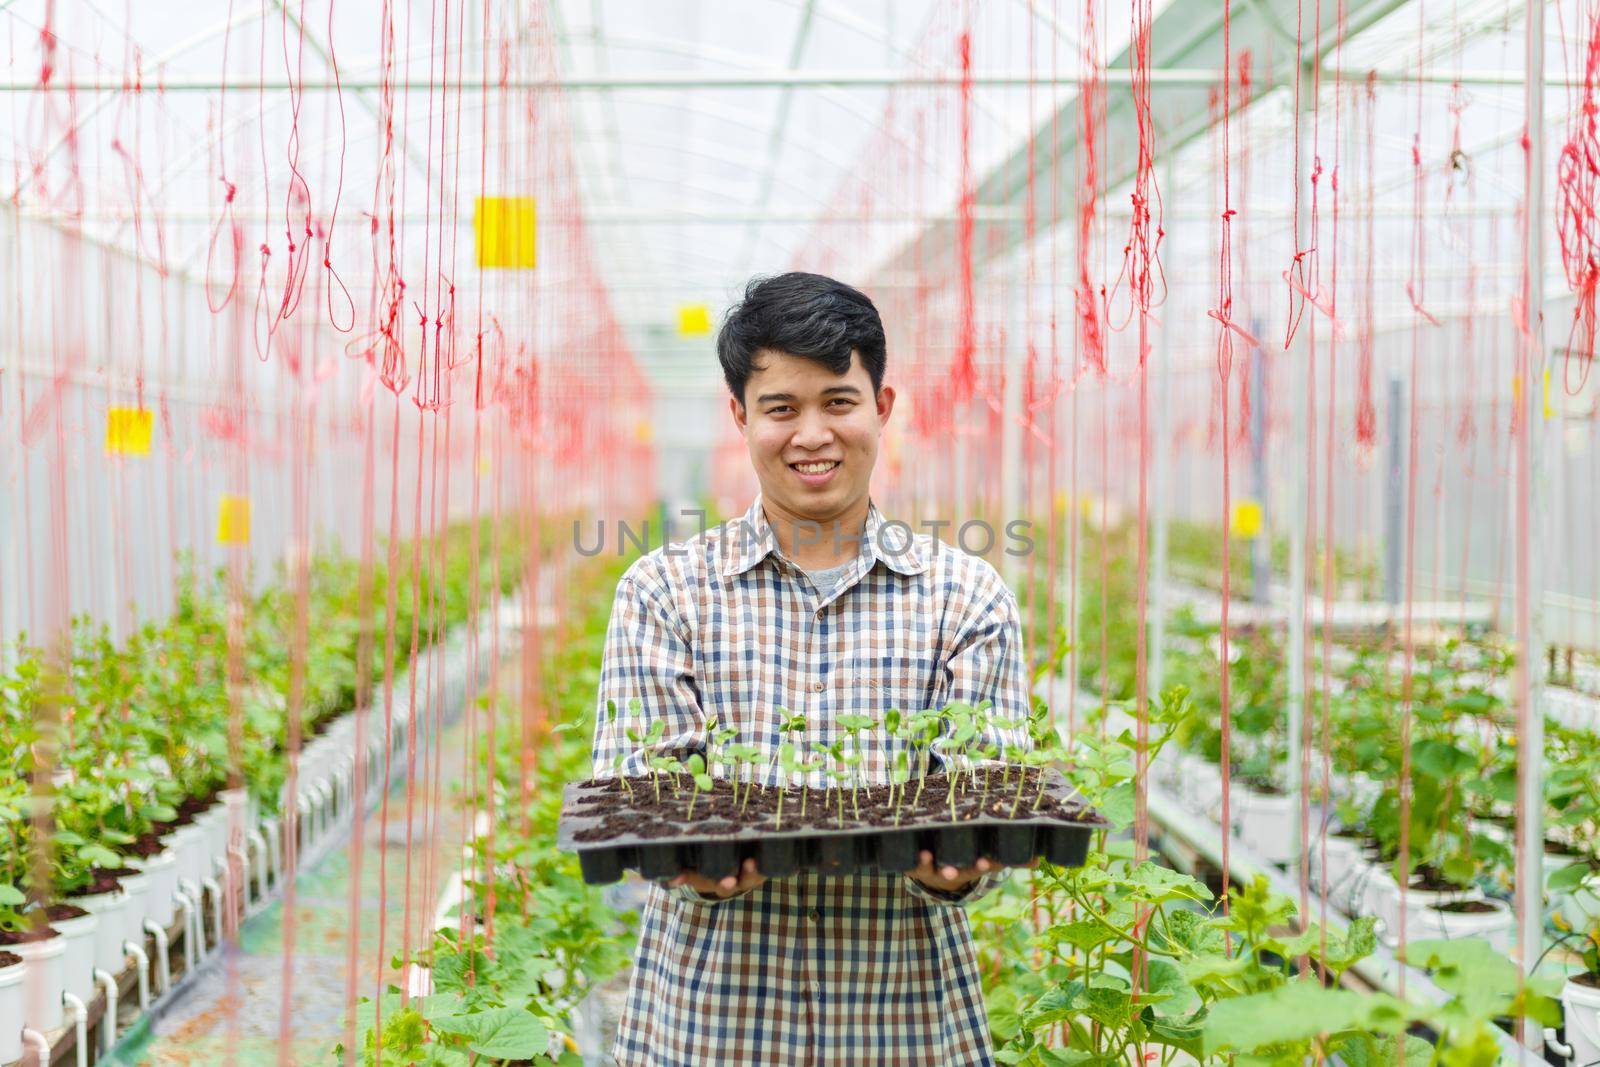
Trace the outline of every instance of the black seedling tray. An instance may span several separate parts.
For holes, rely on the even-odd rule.
[[[565,786],[557,843],[560,849],[578,854],[585,883],[600,885],[618,881],[625,870],[636,870],[646,879],[667,880],[690,868],[713,880],[737,873],[746,858],[755,858],[760,872],[771,879],[808,871],[834,876],[876,870],[899,874],[916,868],[920,850],[932,851],[936,865],[970,866],[983,856],[1009,866],[1025,865],[1038,857],[1063,868],[1080,866],[1085,860],[1092,833],[1107,823],[1077,799],[1074,789],[1054,770],[1046,777],[1046,791],[1065,804],[1078,806],[1082,817],[1069,822],[1057,816],[1005,818],[979,815],[956,822],[934,822],[925,817],[898,827],[848,827],[832,831],[811,826],[796,831],[770,829],[763,822],[709,835],[688,822],[680,835],[648,837],[625,833],[592,842],[578,840],[578,834],[603,822],[599,816],[584,813],[585,801],[612,788],[610,779],[575,783]]]

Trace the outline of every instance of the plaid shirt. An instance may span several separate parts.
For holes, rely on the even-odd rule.
[[[989,563],[869,512],[860,551],[834,592],[820,597],[804,573],[779,555],[759,497],[743,518],[640,558],[619,582],[601,671],[594,775],[609,776],[620,753],[623,773],[641,773],[648,753],[637,752],[624,731],[662,718],[666,733],[651,752],[685,753],[705,746],[708,716],[771,755],[783,742],[781,708],[807,715],[806,743],[830,744],[838,734],[834,717],[992,700],[998,715],[1021,723],[1029,708],[1016,601]],[[632,981],[614,1052],[621,1067],[965,1065],[994,1063],[969,924],[960,903],[981,897],[1002,875],[986,875],[958,900],[933,894],[906,875],[873,873],[828,877],[811,873],[769,881],[739,897],[710,902],[688,887],[649,889]],[[895,751],[881,728],[870,740],[865,771],[885,781]],[[992,731],[987,740],[998,745],[1027,745],[1026,729]],[[603,713],[610,699],[621,713],[611,723]]]

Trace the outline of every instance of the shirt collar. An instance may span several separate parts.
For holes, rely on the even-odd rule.
[[[921,574],[926,568],[921,546],[906,523],[884,519],[874,503],[869,502],[869,509],[863,533],[864,546],[861,555],[867,559],[862,573],[869,571],[875,563],[881,561],[890,569],[903,575]],[[723,558],[721,572],[724,577],[731,577],[749,571],[770,554],[777,555],[777,539],[764,511],[762,496],[758,493],[750,508],[739,518],[725,525],[721,553]]]

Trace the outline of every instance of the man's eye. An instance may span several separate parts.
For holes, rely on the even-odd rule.
[[[778,407],[769,408],[766,414],[773,415],[783,414],[792,410],[787,406],[776,406]]]
[[[835,404],[850,406],[853,406],[853,401],[847,398],[839,397],[841,398],[834,398],[830,403]]]

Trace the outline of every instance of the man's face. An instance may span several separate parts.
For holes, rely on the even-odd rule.
[[[822,523],[836,518],[866,499],[883,426],[893,408],[894,389],[884,385],[874,397],[870,375],[853,352],[849,371],[841,377],[817,361],[762,349],[755,370],[745,385],[745,404],[730,396],[730,410],[745,439],[766,502],[791,517]]]

